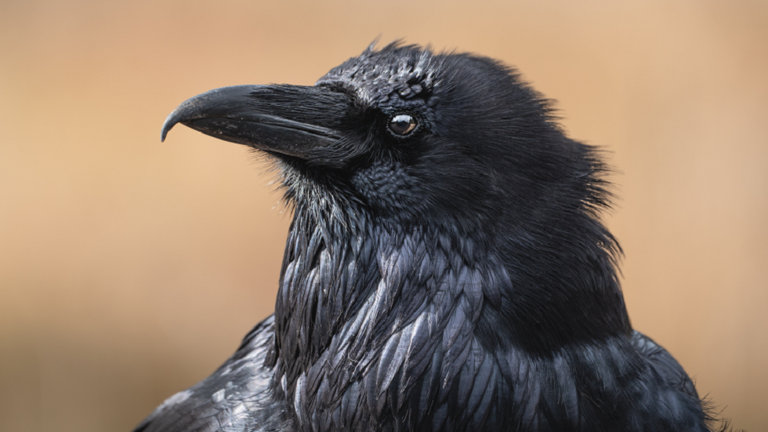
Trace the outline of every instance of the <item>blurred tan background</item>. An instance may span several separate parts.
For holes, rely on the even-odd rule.
[[[154,1],[139,2],[0,0],[0,431],[128,431],[166,397],[203,379],[229,355],[250,327],[272,312],[284,239],[291,216],[279,205],[270,174],[245,147],[225,143],[180,127],[161,145],[158,132],[166,115],[186,98],[216,87],[235,84],[280,83],[311,84],[330,68],[361,51],[378,35],[384,43],[403,36],[409,42],[484,54],[516,66],[536,88],[557,101],[570,136],[609,149],[620,199],[606,221],[625,248],[624,289],[634,325],[670,350],[735,426],[753,431],[768,430],[768,39],[768,3],[756,1],[537,2],[275,1]]]

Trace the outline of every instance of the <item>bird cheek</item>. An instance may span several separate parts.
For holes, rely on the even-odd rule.
[[[404,166],[398,162],[377,162],[365,168],[360,169],[351,177],[351,182],[357,191],[364,197],[368,204],[383,210],[394,210],[401,211],[406,209],[411,210],[418,206],[418,187],[415,179],[408,174]]]

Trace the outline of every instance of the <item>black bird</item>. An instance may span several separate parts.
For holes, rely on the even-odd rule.
[[[224,87],[184,101],[164,122],[162,138],[177,122],[220,139],[250,146],[271,156],[279,169],[282,187],[294,213],[286,247],[274,314],[255,326],[232,357],[208,378],[168,399],[137,427],[136,432],[258,431],[709,431],[712,424],[688,375],[667,351],[631,327],[617,276],[618,243],[599,220],[599,212],[610,204],[606,168],[597,149],[568,138],[553,118],[551,104],[522,81],[514,70],[494,60],[469,54],[433,53],[429,49],[393,43],[377,51],[373,46],[330,71],[313,86],[255,85]]]

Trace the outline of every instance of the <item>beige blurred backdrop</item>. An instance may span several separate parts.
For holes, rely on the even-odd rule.
[[[158,137],[164,117],[184,99],[216,87],[239,84],[276,83],[311,84],[331,67],[361,52],[376,36],[491,56],[514,66],[540,91],[559,102],[563,125],[572,137],[608,149],[620,200],[605,220],[624,246],[623,286],[633,324],[670,350],[735,426],[757,432],[768,427],[768,4],[760,1],[585,1],[325,1],[67,1],[0,0],[0,431],[128,431],[166,397],[204,378],[228,356],[251,326],[272,312],[284,240],[291,215],[280,206],[271,173],[244,147],[222,142],[179,126],[162,145]]]

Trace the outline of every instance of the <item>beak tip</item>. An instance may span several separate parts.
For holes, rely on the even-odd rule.
[[[164,142],[168,133],[178,121],[177,115],[175,117],[176,112],[175,112],[168,116],[162,127],[161,134],[161,142]]]

